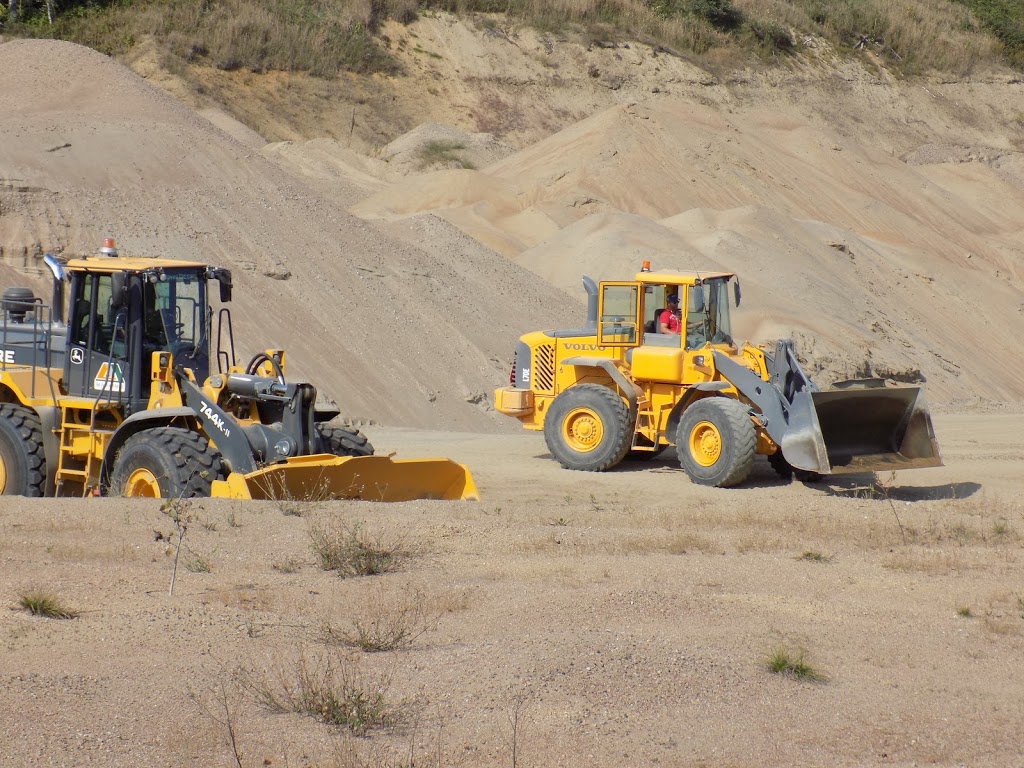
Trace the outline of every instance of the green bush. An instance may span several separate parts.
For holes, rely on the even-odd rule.
[[[675,17],[699,19],[722,31],[731,31],[739,27],[743,20],[742,13],[732,5],[731,0],[650,0],[648,7],[656,14],[664,18],[671,18]]]
[[[971,10],[983,26],[995,35],[1003,45],[1008,59],[1014,66],[1024,67],[1024,4],[1019,0],[957,0]]]
[[[750,23],[749,28],[763,49],[772,54],[783,53],[791,53],[794,49],[794,41],[788,28],[773,20],[763,21],[764,22]]]

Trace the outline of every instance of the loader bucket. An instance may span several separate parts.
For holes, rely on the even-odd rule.
[[[929,412],[920,388],[912,387],[850,386],[821,392],[803,392],[794,398],[790,430],[782,442],[783,454],[792,466],[823,474],[843,474],[942,466]]]
[[[353,499],[388,502],[396,502],[420,499],[479,500],[478,491],[467,467],[445,458],[409,459],[393,459],[389,456],[343,457],[324,454],[289,458],[283,462],[267,466],[248,474],[231,473],[225,481],[214,481],[213,495],[232,498],[272,500],[279,499],[310,501]]]

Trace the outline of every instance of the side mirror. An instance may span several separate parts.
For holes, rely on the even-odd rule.
[[[217,277],[220,287],[220,299],[221,303],[227,303],[231,301],[232,295],[232,288],[231,273],[227,270],[220,270]]]
[[[735,306],[738,307],[740,306],[741,298],[741,290],[740,283],[738,277],[733,284],[734,288],[734,296]]]
[[[112,274],[111,293],[111,304],[112,308],[122,308],[126,306],[126,274],[122,272]]]

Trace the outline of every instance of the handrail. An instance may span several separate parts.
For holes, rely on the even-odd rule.
[[[217,335],[218,339],[216,357],[217,355],[218,372],[223,373],[236,365],[235,347],[233,337],[233,331],[229,309],[222,306],[218,312],[218,318]],[[223,332],[226,326],[230,354],[222,349]],[[224,364],[222,368],[221,361],[223,355],[224,360]]]
[[[106,388],[100,388],[93,403],[90,416],[89,432],[93,433],[95,429],[95,421],[99,408],[100,400],[106,390],[107,395],[106,408],[113,404],[113,400],[111,396],[113,392],[113,362],[114,358],[113,349],[120,321],[125,316],[122,311],[115,315],[113,327],[111,333],[111,343],[106,364],[107,369]],[[130,348],[131,340],[128,336],[126,323],[126,347]],[[118,403],[122,403],[122,396],[123,392],[119,392]],[[128,377],[124,376],[122,383],[128,382]]]
[[[48,372],[53,366],[53,353],[52,338],[53,334],[52,307],[44,303],[41,298],[32,296],[31,300],[21,298],[16,302],[23,307],[31,305],[31,309],[26,309],[25,314],[32,313],[31,332],[31,340],[27,342],[11,342],[9,319],[11,311],[6,301],[14,302],[14,300],[6,300],[0,310],[2,329],[0,333],[0,344],[5,354],[0,355],[0,370],[6,371],[9,364],[30,367],[31,373],[28,396],[34,400],[37,396],[37,371],[39,367],[38,356],[42,351],[43,363]],[[13,360],[8,361],[6,353],[11,351],[12,344],[20,348],[30,348],[31,355],[28,361],[17,363]],[[46,378],[52,402],[57,402],[57,392],[54,387],[54,378],[48,374]]]

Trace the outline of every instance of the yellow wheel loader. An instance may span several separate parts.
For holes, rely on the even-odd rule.
[[[248,499],[322,500],[339,498],[396,501],[425,498],[476,499],[477,491],[468,469],[447,459],[397,459],[377,455],[360,431],[327,423],[340,412],[318,404],[314,385],[286,378],[284,350],[265,350],[243,366],[237,365],[229,308],[232,286],[230,271],[203,263],[151,258],[121,258],[109,238],[98,256],[60,262],[48,254],[43,260],[53,274],[53,298],[49,306],[26,288],[12,287],[3,291],[0,333],[0,493],[27,496],[115,495],[168,498],[215,496]],[[221,307],[215,311],[210,294],[215,286]]]
[[[756,454],[765,455],[779,475],[806,480],[821,475],[939,466],[941,461],[924,395],[916,386],[888,386],[880,379],[844,381],[823,392],[801,371],[790,341],[780,341],[770,348],[736,343],[731,335],[730,296],[738,307],[742,294],[735,274],[651,272],[647,263],[632,281],[595,281],[582,278],[588,294],[587,323],[582,329],[535,332],[522,336],[515,352],[509,386],[495,390],[495,409],[520,420],[526,429],[542,430],[550,453],[564,468],[603,472],[627,457],[645,459],[674,444],[681,465],[694,483],[722,487],[735,486],[747,480]]]

